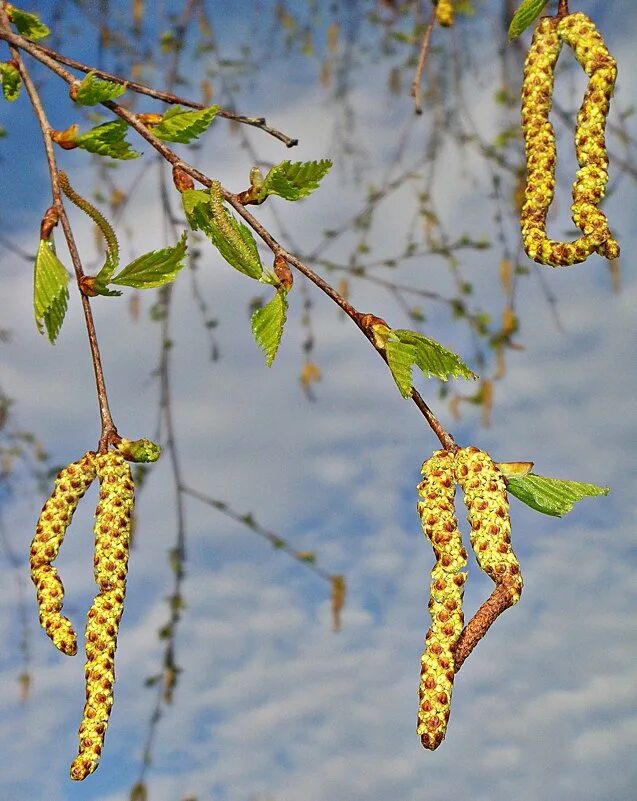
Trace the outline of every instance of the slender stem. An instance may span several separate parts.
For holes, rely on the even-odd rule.
[[[569,0],[559,0],[558,10],[557,17],[560,18],[569,14]]]
[[[105,80],[124,85],[133,92],[153,98],[169,104],[178,105],[199,110],[205,108],[203,104],[167,91],[156,90],[141,83],[129,80],[109,72],[89,66],[83,63],[42,45],[29,42],[30,47],[23,47],[25,40],[18,42],[22,37],[3,31],[0,36],[10,42],[26,50],[37,58],[36,50],[50,59],[70,67],[84,73],[92,72],[99,77]],[[258,128],[282,142],[286,147],[291,148],[298,145],[298,139],[287,135],[268,125],[265,118],[242,115],[225,109],[219,109],[216,115],[236,122]]]
[[[188,486],[182,485],[180,490],[186,494],[217,510],[231,519],[249,528],[252,532],[265,539],[276,549],[282,551],[311,570],[323,579],[329,582],[333,581],[333,576],[313,562],[308,560],[305,554],[295,549],[280,537],[262,526],[249,515],[242,515],[230,508],[227,504]]]
[[[339,293],[303,262],[283,248],[255,217],[247,210],[234,194],[224,190],[224,197],[275,254],[280,254],[337,304],[363,332],[382,358],[386,361],[385,352],[375,344],[372,333],[364,324],[365,315],[358,311]],[[113,101],[108,101],[102,104],[130,125],[167,161],[175,167],[178,167],[205,186],[210,187],[212,182],[210,178],[183,160],[162,141],[153,135],[152,130],[138,120],[136,115]],[[412,398],[445,449],[455,450],[457,446],[451,434],[447,432],[418,392],[413,388]],[[73,76],[36,48],[31,48],[29,43],[25,41],[25,49],[37,59],[48,66],[71,85],[74,81]]]
[[[53,206],[56,210],[61,223],[74,270],[78,288],[84,275],[80,258],[63,202],[58,179],[58,174],[53,145],[50,135],[51,129],[38,92],[25,66],[18,49],[11,45],[11,52],[23,81],[41,130],[42,134],[51,183]],[[110,412],[98,342],[89,299],[80,291],[95,378],[98,401],[101,419],[101,434],[98,448],[104,451],[112,440],[117,438],[117,431]],[[6,12],[0,7],[0,24],[6,29],[9,23]],[[5,30],[0,30],[0,36],[4,35]]]
[[[422,105],[422,79],[425,63],[429,49],[432,31],[436,22],[435,8],[431,13],[429,20],[424,31],[415,74],[410,89],[410,95],[414,98],[415,114],[422,114],[423,110]]]
[[[464,629],[457,642],[454,654],[454,668],[456,672],[460,670],[461,666],[498,617],[514,603],[509,588],[503,584],[499,584],[494,589],[490,597],[484,602]]]

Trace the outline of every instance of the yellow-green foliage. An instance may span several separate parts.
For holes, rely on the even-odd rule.
[[[129,467],[120,453],[110,452],[96,456],[97,473],[100,483],[100,495],[95,518],[95,541],[94,574],[99,591],[88,614],[86,630],[86,702],[79,731],[79,753],[71,767],[71,779],[82,780],[97,768],[113,702],[113,687],[115,679],[114,661],[119,623],[122,615],[126,584],[131,523],[134,499],[134,487]]]
[[[71,622],[61,613],[64,597],[64,588],[57,571],[52,564],[57,555],[78,504],[96,476],[95,454],[89,451],[79,460],[69,465],[58,474],[52,494],[44,505],[38,521],[30,552],[31,576],[37,591],[40,623],[57,648],[65,654],[74,655],[77,651],[77,638]]]
[[[419,693],[418,733],[425,748],[433,750],[441,743],[445,735],[449,716],[455,670],[453,652],[463,627],[462,603],[466,573],[459,572],[466,564],[467,555],[462,543],[454,508],[455,483],[453,454],[441,449],[422,465],[424,479],[417,488],[423,500],[417,504],[424,534],[433,546],[436,562],[432,570],[429,608],[432,624],[426,635],[426,647],[421,660],[421,675]]]

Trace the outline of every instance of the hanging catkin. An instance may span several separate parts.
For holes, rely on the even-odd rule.
[[[501,473],[488,454],[474,447],[469,447],[457,451],[455,463],[455,476],[464,493],[464,501],[468,511],[468,519],[471,529],[471,542],[480,568],[488,574],[497,585],[506,585],[513,605],[519,600],[523,584],[518,561],[511,547],[511,529],[508,500],[505,481]]]
[[[57,476],[52,494],[43,506],[30,549],[31,578],[36,588],[40,623],[57,648],[68,656],[77,653],[77,638],[71,622],[61,613],[64,597],[64,588],[56,568],[51,565],[58,553],[79,502],[95,478],[96,473],[95,454],[88,451],[81,459],[67,466]]]
[[[600,242],[595,248],[599,254],[611,260],[619,256],[619,246],[610,233],[606,216],[597,208],[604,196],[608,178],[608,156],[605,140],[605,128],[617,75],[617,65],[591,20],[584,13],[573,13],[562,18],[558,25],[558,33],[561,40],[572,48],[576,58],[590,79],[578,116],[575,137],[576,152],[579,168],[573,188],[573,221],[591,241]]]
[[[455,490],[454,455],[446,450],[436,451],[422,466],[423,480],[417,488],[423,500],[417,504],[424,534],[433,546],[436,562],[432,570],[429,608],[432,624],[426,635],[426,647],[421,660],[421,677],[419,691],[418,733],[425,748],[434,750],[444,739],[448,722],[455,671],[453,652],[463,627],[462,603],[466,573],[459,572],[466,564],[466,552],[463,546],[455,514],[454,503]]]
[[[607,219],[598,206],[604,196],[608,177],[608,159],[605,142],[605,126],[617,71],[616,65],[591,21],[583,14],[572,14],[561,18],[543,18],[539,21],[526,59],[522,92],[522,126],[525,142],[527,170],[525,200],[521,215],[521,228],[524,247],[528,257],[539,263],[557,267],[579,263],[595,252],[609,259],[619,256],[619,247],[609,231]],[[554,72],[563,41],[572,47],[579,62],[591,79],[578,116],[575,140],[579,168],[573,188],[572,219],[583,233],[574,243],[549,240],[546,233],[546,217],[554,195],[557,154],[554,131],[549,118],[554,87]]]
[[[86,702],[79,731],[79,753],[71,767],[70,775],[73,780],[82,780],[97,768],[113,702],[113,687],[115,679],[114,661],[118,629],[123,609],[129,550],[129,542],[134,496],[134,487],[129,466],[120,453],[110,452],[96,456],[97,475],[100,483],[100,493],[94,526],[95,539],[94,574],[99,591],[88,614],[86,630]]]

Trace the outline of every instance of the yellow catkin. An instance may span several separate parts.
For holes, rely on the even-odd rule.
[[[474,447],[469,447],[457,451],[455,465],[455,476],[464,493],[464,501],[468,511],[468,519],[471,529],[471,542],[479,565],[497,585],[507,585],[513,604],[519,600],[523,584],[518,561],[511,547],[511,529],[508,500],[505,481],[500,471],[488,454]]]
[[[419,707],[417,731],[425,748],[433,751],[444,739],[448,722],[455,671],[453,652],[464,623],[462,603],[466,574],[459,570],[466,565],[467,555],[462,543],[454,508],[455,485],[454,468],[454,455],[446,450],[436,451],[422,466],[423,480],[417,488],[423,500],[417,504],[424,534],[433,546],[436,562],[432,570],[429,608],[432,624],[426,635],[426,647],[421,659],[421,676],[419,690]]]
[[[69,465],[58,474],[52,494],[42,508],[30,550],[31,578],[36,588],[40,623],[57,648],[68,656],[77,653],[77,638],[71,622],[61,613],[64,597],[64,588],[56,568],[51,565],[58,553],[79,502],[96,476],[95,453],[88,452],[79,460]]]
[[[619,255],[619,247],[610,234],[606,217],[597,206],[604,196],[608,175],[608,161],[604,136],[607,113],[616,75],[616,65],[591,21],[584,14],[572,14],[561,19],[544,17],[539,21],[526,59],[522,92],[522,125],[525,141],[527,169],[525,200],[521,215],[521,229],[525,251],[530,258],[539,263],[557,267],[579,263],[595,252],[611,260]],[[546,233],[546,217],[554,195],[557,154],[554,131],[549,119],[554,85],[554,71],[563,41],[570,46],[591,79],[579,114],[575,138],[579,169],[573,188],[573,220],[582,231],[582,236],[574,242],[561,242],[548,239]]]
[[[596,250],[608,259],[618,258],[619,246],[610,234],[606,217],[597,207],[603,198],[608,180],[608,157],[605,141],[606,122],[617,76],[617,63],[608,51],[603,39],[590,19],[584,13],[573,13],[562,18],[558,25],[558,33],[562,41],[573,49],[575,56],[590,80],[578,116],[575,138],[576,152],[579,168],[573,188],[573,220],[586,236],[594,236],[601,240]]]
[[[94,574],[99,591],[88,614],[86,630],[86,702],[79,731],[79,753],[72,764],[70,774],[72,779],[80,781],[94,771],[98,766],[113,700],[113,687],[115,679],[114,661],[119,623],[122,615],[125,594],[131,521],[134,499],[134,488],[130,470],[122,455],[115,451],[96,456],[97,473],[100,483],[100,495],[95,518],[95,541]]]
[[[438,0],[435,10],[436,18],[439,24],[444,27],[452,27],[454,20],[454,11],[453,0]]]

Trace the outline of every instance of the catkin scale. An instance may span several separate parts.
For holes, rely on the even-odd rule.
[[[56,569],[52,564],[58,553],[79,502],[95,478],[96,473],[95,454],[88,451],[80,460],[69,465],[58,474],[52,494],[42,508],[30,550],[31,578],[36,588],[40,623],[57,648],[67,655],[75,655],[77,651],[77,638],[71,622],[61,613],[64,597],[64,588]]]
[[[78,782],[97,769],[113,702],[113,687],[115,680],[114,661],[119,624],[123,610],[129,550],[129,541],[134,498],[134,487],[129,466],[117,451],[96,456],[97,475],[100,482],[100,495],[96,513],[94,530],[95,534],[94,574],[98,592],[87,617],[85,678],[86,682],[86,702],[79,731],[79,752],[71,767],[70,777]]]
[[[455,478],[463,491],[471,532],[471,542],[479,565],[497,585],[505,585],[509,592],[512,605],[520,599],[523,583],[518,561],[511,547],[511,529],[506,484],[501,473],[488,454],[474,447],[469,447],[457,451],[455,463]]]
[[[616,65],[590,19],[583,14],[577,13],[560,18],[543,18],[539,21],[526,59],[522,92],[522,126],[525,142],[527,169],[525,200],[521,215],[521,229],[525,251],[529,257],[539,263],[554,266],[563,266],[582,262],[595,251],[610,260],[619,256],[619,247],[610,233],[606,216],[597,206],[604,196],[608,177],[608,159],[605,143],[605,125],[616,76]],[[554,85],[554,70],[563,42],[569,45],[590,79],[578,117],[575,141],[579,169],[573,187],[572,218],[583,233],[575,242],[559,242],[548,239],[546,233],[546,217],[554,195],[557,154],[554,131],[549,119]]]
[[[425,748],[432,750],[438,747],[444,738],[449,717],[452,691],[455,672],[453,652],[463,627],[462,603],[466,573],[459,572],[466,564],[467,555],[462,543],[454,508],[455,487],[453,454],[443,450],[434,453],[422,466],[424,478],[417,488],[423,500],[417,504],[424,533],[433,546],[436,561],[431,574],[429,610],[432,622],[426,636],[426,647],[421,659],[421,676],[419,690],[419,707],[417,731]]]

